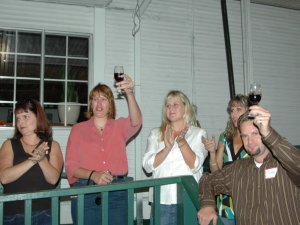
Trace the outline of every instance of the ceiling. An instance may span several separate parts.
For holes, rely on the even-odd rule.
[[[114,7],[119,8],[117,7],[124,8],[122,7],[127,6],[126,8],[130,9],[134,9],[136,4],[136,0],[23,0],[26,1],[49,2],[54,3],[68,4],[77,5],[89,6],[102,7],[100,8],[107,7]],[[252,3],[254,3],[273,6],[291,9],[300,10],[300,0],[251,0]],[[139,0],[139,2],[148,1],[152,1],[150,0],[142,0],[144,1]]]

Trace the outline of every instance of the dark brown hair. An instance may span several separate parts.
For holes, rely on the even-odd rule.
[[[27,99],[17,102],[16,104],[14,114],[15,112],[15,115],[22,112],[26,112],[30,111],[35,114],[35,115],[37,119],[37,126],[35,132],[40,139],[45,141],[49,141],[52,140],[52,131],[49,125],[49,123],[45,113],[42,107],[38,101],[34,99]],[[13,138],[21,138],[22,136],[17,127],[18,126],[15,126],[15,130]]]

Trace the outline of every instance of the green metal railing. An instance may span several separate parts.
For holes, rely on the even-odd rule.
[[[153,187],[154,191],[154,225],[160,225],[160,188],[162,185],[173,184],[177,184],[178,188],[177,188],[179,211],[178,224],[183,225],[198,225],[197,212],[199,208],[198,193],[198,185],[192,176],[180,176],[182,177],[177,177],[157,179],[151,179],[134,181],[130,181],[122,183],[101,186],[71,187],[73,188],[56,189],[48,191],[42,191],[31,193],[5,194],[0,194],[0,225],[3,225],[3,207],[4,203],[19,200],[25,200],[25,225],[31,225],[32,201],[33,199],[46,198],[51,198],[52,206],[51,210],[52,216],[52,225],[58,225],[60,220],[60,199],[64,197],[78,196],[78,214],[77,216],[79,225],[84,225],[84,195],[91,193],[102,193],[102,225],[108,225],[108,195],[109,191],[128,190],[128,225],[134,225],[134,195],[138,193],[148,192],[148,187]],[[218,225],[222,225],[222,222],[218,220]]]

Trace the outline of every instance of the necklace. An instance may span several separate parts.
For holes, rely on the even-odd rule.
[[[104,129],[104,127],[100,126],[98,126],[98,129],[101,131],[105,130]]]
[[[29,146],[34,147],[38,145],[39,141],[37,143],[33,144],[29,144],[25,142],[23,138],[21,138],[21,142],[27,146]]]
[[[98,125],[100,124],[95,123],[96,128],[102,132],[104,130],[106,123],[106,122],[102,125]]]

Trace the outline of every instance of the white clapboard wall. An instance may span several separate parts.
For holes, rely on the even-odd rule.
[[[160,125],[163,99],[167,92],[172,89],[178,89],[184,91],[197,108],[197,117],[201,125],[210,135],[214,132],[217,136],[224,130],[228,117],[226,110],[227,104],[230,99],[220,0],[189,0],[185,1],[177,0],[168,1],[152,0],[146,11],[142,16],[138,35],[134,38],[131,34],[133,26],[132,11],[125,7],[103,10],[103,17],[105,21],[98,21],[93,8],[89,7],[21,1],[0,0],[0,27],[50,30],[93,34],[96,28],[105,24],[103,37],[104,49],[93,48],[96,44],[92,43],[93,57],[98,59],[99,54],[104,57],[103,62],[92,61],[94,64],[102,62],[104,68],[96,69],[91,71],[92,80],[100,80],[113,88],[112,70],[114,65],[122,63],[126,72],[139,82],[136,90],[143,115],[143,127],[137,138],[128,145],[129,175],[139,179],[147,178],[144,174],[136,172],[142,170],[141,162],[147,143],[147,138],[151,129]],[[272,125],[293,144],[299,144],[300,122],[298,114],[300,110],[300,62],[300,12],[292,10],[254,4],[250,4],[250,16],[253,51],[253,78],[261,82],[263,86],[263,96],[261,104],[272,111]],[[236,93],[244,93],[243,57],[240,6],[240,1],[228,0],[227,4],[233,65]],[[63,152],[65,150],[69,129],[53,127],[54,136],[60,142]],[[125,100],[116,102],[118,116],[127,116],[128,112]],[[0,128],[0,142],[8,137],[12,130],[8,128]],[[139,73],[135,73],[135,68],[139,68]],[[90,88],[95,84],[89,83]]]

